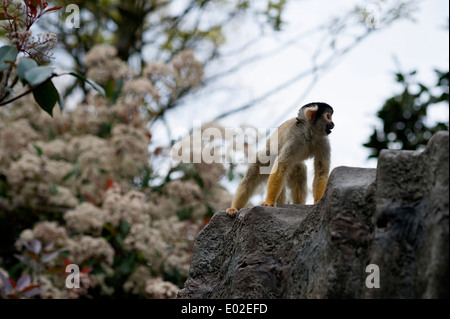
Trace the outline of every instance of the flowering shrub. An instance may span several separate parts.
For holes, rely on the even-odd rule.
[[[41,61],[52,56],[52,50],[57,41],[54,33],[47,33],[35,35],[31,32],[31,28],[36,21],[46,14],[60,9],[63,7],[49,7],[47,1],[36,0],[32,1],[28,0],[21,2],[10,0],[2,0],[0,8],[0,20],[6,20],[8,23],[3,26],[12,45],[16,47],[19,52],[23,52],[27,56],[37,61]]]
[[[32,276],[24,282],[37,289],[41,298],[118,297],[173,298],[188,275],[193,240],[213,212],[226,207],[231,200],[231,195],[220,186],[219,181],[226,172],[222,164],[185,164],[181,169],[186,173],[177,179],[166,178],[159,187],[150,187],[148,182],[156,175],[158,168],[151,165],[157,156],[166,156],[164,151],[149,155],[148,147],[152,140],[148,125],[159,99],[173,99],[180,90],[197,87],[201,81],[203,70],[191,51],[181,52],[175,60],[167,64],[149,64],[140,76],[115,57],[116,51],[108,45],[94,47],[86,57],[86,64],[90,66],[89,75],[103,84],[111,80],[124,81],[116,99],[108,99],[91,92],[86,101],[71,112],[55,109],[53,118],[41,110],[29,95],[15,101],[11,107],[0,109],[0,233],[2,237],[0,248],[0,270],[5,278],[20,278],[24,273]],[[14,257],[30,242],[39,242],[52,257],[35,272],[23,258]],[[70,263],[80,267],[80,288],[67,288],[65,268]],[[14,294],[12,286],[8,285],[10,296]],[[24,286],[22,278],[20,288]]]
[[[103,89],[91,80],[78,73],[73,71],[61,74],[56,74],[53,67],[40,65],[47,63],[52,56],[52,50],[57,41],[55,33],[34,34],[31,29],[34,23],[45,14],[61,9],[63,7],[49,7],[47,1],[35,0],[14,1],[10,0],[2,0],[0,4],[0,19],[8,22],[0,25],[6,31],[6,35],[11,43],[0,48],[0,106],[4,106],[31,93],[38,104],[43,110],[52,115],[54,106],[58,102],[62,110],[65,106],[62,98],[53,83],[52,78],[66,74],[74,76],[88,83],[104,95]],[[19,79],[24,88],[19,93],[15,92],[19,86]]]

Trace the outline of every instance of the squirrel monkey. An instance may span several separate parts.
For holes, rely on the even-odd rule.
[[[256,163],[251,164],[239,185],[231,207],[226,210],[227,214],[232,218],[242,208],[246,205],[257,186],[268,178],[266,199],[261,205],[274,207],[278,203],[285,203],[286,186],[290,188],[292,204],[305,204],[307,195],[307,174],[304,160],[314,157],[314,172],[313,191],[314,203],[318,202],[324,194],[327,184],[330,166],[330,146],[328,136],[334,127],[332,119],[333,108],[325,103],[309,103],[300,109],[297,118],[286,121],[278,127],[277,132],[270,137],[266,144],[266,148],[258,153]],[[270,142],[278,142],[277,148],[278,154],[270,154]],[[264,156],[271,158],[272,167],[268,168],[269,163],[263,163]],[[271,169],[269,174],[261,174],[261,168]]]

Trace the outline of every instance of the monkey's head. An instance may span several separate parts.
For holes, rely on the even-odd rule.
[[[298,121],[304,120],[308,123],[313,126],[314,130],[318,131],[319,134],[328,135],[330,134],[335,125],[332,120],[333,108],[329,105],[325,103],[319,102],[315,102],[304,105],[299,111],[298,117]]]

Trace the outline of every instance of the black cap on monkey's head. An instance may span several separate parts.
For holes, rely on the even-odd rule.
[[[311,102],[313,103],[309,103],[303,106],[302,107],[299,112],[304,111],[304,109],[309,108],[316,108],[317,106],[317,112],[316,110],[314,122],[319,118],[320,118],[322,114],[326,111],[330,111],[332,115],[334,111],[333,109],[329,104],[322,102]]]

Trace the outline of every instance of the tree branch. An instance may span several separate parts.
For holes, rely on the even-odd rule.
[[[42,85],[48,81],[55,77],[57,77],[68,74],[70,73],[64,73],[62,74],[52,74],[48,79],[41,83],[35,86],[30,88],[24,92],[6,101],[4,101],[0,102],[0,106],[3,106],[13,102],[32,92],[34,90]]]
[[[291,46],[295,45],[303,36],[307,35],[311,35],[311,34],[320,30],[325,27],[324,25],[307,31],[303,31],[290,38],[274,49],[264,53],[260,53],[244,59],[237,64],[228,69],[224,71],[211,76],[204,82],[209,82],[235,72],[242,68],[246,67],[263,59],[266,59],[280,53],[284,50]],[[244,46],[249,46],[255,43],[257,41],[250,41]]]
[[[273,95],[281,91],[286,89],[308,75],[316,72],[320,70],[324,70],[331,67],[331,64],[338,58],[347,53],[352,49],[356,47],[356,45],[369,35],[372,32],[369,30],[363,34],[359,36],[349,45],[343,49],[333,54],[324,62],[320,65],[307,70],[300,73],[265,93],[258,97],[252,100],[237,108],[223,113],[215,117],[212,121],[217,121],[221,119],[225,118],[235,113],[243,111],[252,107]]]
[[[9,100],[2,102],[0,102],[0,106],[3,106],[13,102],[28,94],[32,92],[36,87],[31,89],[30,89],[26,91],[21,94],[14,97]]]

